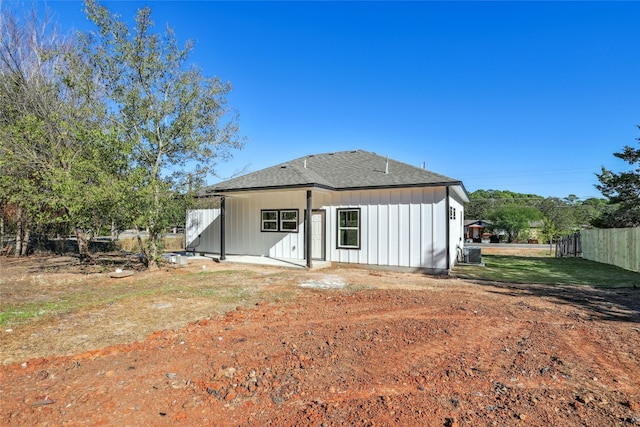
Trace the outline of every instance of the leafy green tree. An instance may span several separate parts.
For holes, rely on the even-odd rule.
[[[583,201],[578,196],[571,194],[563,198],[555,197],[544,198],[540,195],[515,193],[510,191],[490,190],[478,190],[470,194],[470,202],[465,211],[465,217],[469,219],[489,219],[492,213],[506,206],[516,206],[531,207],[540,210],[544,224],[542,228],[542,237],[547,241],[557,237],[571,233],[585,226],[595,225],[594,221],[612,209],[608,206],[606,200],[601,198],[589,198]]]
[[[576,224],[578,228],[592,226],[597,226],[597,220],[609,211],[612,211],[612,206],[608,204],[606,199],[591,197],[581,202],[575,209],[574,213]]]
[[[580,198],[574,194],[570,194],[562,200],[568,205],[574,205],[579,204],[580,200]]]
[[[167,27],[163,34],[154,33],[150,8],[140,9],[135,17],[135,24],[132,29],[94,0],[85,0],[87,17],[97,26],[98,30],[82,37],[83,50],[90,59],[92,73],[103,81],[106,93],[111,103],[114,122],[120,124],[119,134],[132,146],[129,168],[130,188],[135,190],[129,194],[127,206],[137,227],[149,231],[148,247],[141,247],[151,268],[157,267],[160,254],[159,244],[162,231],[171,224],[174,215],[175,193],[191,176],[207,174],[217,161],[228,158],[232,149],[241,147],[238,131],[237,115],[227,106],[226,96],[231,89],[230,85],[217,78],[204,77],[198,68],[187,65],[193,45],[190,41],[183,48],[178,45],[173,29]]]
[[[640,149],[634,148],[630,146],[625,146],[621,152],[617,152],[613,154],[635,168],[628,171],[616,173],[602,167],[600,174],[596,174],[601,184],[595,185],[614,207],[612,211],[606,212],[596,221],[600,227],[635,227],[640,226]]]
[[[543,217],[543,227],[542,232],[543,236],[546,241],[551,241],[556,238],[568,234],[576,229],[575,211],[578,202],[576,197],[571,195],[567,198],[561,199],[557,197],[550,197],[546,198],[540,202],[539,209]]]
[[[539,210],[532,207],[511,205],[501,207],[491,212],[487,217],[492,223],[491,229],[495,232],[504,231],[507,236],[507,242],[511,243],[530,228],[529,221],[540,220],[541,214]]]
[[[501,204],[501,201],[494,198],[494,190],[477,190],[469,194],[470,202],[465,209],[465,218],[479,220],[487,218],[488,213],[495,209],[497,204]]]
[[[507,190],[477,190],[470,194],[470,201],[465,210],[465,218],[470,219],[487,219],[489,214],[500,207],[513,205],[522,206],[531,206],[536,207],[543,198],[537,195],[512,192]]]

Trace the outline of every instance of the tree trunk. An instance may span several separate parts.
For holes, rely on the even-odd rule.
[[[5,244],[5,227],[4,214],[0,205],[0,254],[4,254]]]
[[[15,249],[14,256],[18,257],[21,256],[22,250],[22,238],[23,230],[22,209],[18,207],[17,214],[16,234],[15,241]]]
[[[145,267],[149,268],[150,263],[149,260],[148,251],[143,242],[142,237],[139,232],[139,230],[136,226],[136,237],[137,239],[140,252],[143,256],[142,260],[145,266]]]
[[[14,256],[19,257],[21,253],[22,245],[22,241],[21,234],[22,232],[21,227],[21,223],[19,222],[18,221],[15,239],[15,247]]]
[[[158,233],[154,231],[149,231],[149,263],[148,267],[150,271],[157,270],[159,267],[158,245],[157,243],[158,237]]]
[[[28,255],[30,234],[30,231],[26,216],[22,208],[18,208],[16,218],[17,216],[16,244],[15,251],[14,255],[17,257],[26,256]]]
[[[28,227],[29,226],[24,226],[23,229],[22,241],[21,250],[21,256],[27,256],[29,247],[30,231]]]
[[[83,229],[78,226],[74,227],[78,246],[79,255],[81,261],[92,261],[93,259],[89,249],[89,242],[87,237]]]

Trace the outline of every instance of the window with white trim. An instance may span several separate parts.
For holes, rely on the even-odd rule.
[[[261,210],[261,231],[266,232],[298,232],[298,209],[288,209],[286,210]]]
[[[338,223],[338,240],[337,244],[338,248],[359,249],[360,247],[360,208],[348,208],[346,209],[337,209]]]

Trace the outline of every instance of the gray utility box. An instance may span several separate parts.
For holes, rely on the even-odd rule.
[[[180,255],[176,255],[174,258],[172,255],[170,263],[175,264],[178,266],[186,266],[188,263],[188,258],[185,256]]]
[[[482,264],[481,248],[471,247],[467,248],[464,248],[464,263],[473,264]]]
[[[163,261],[167,262],[175,267],[179,267],[188,265],[188,257],[180,254],[172,253],[162,254]]]

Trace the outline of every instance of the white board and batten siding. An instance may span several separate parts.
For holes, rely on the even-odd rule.
[[[287,259],[305,259],[304,250],[304,213],[306,206],[306,191],[288,191],[286,192],[268,192],[244,194],[239,197],[226,197],[226,251],[230,254],[241,254],[273,257]],[[298,232],[261,232],[261,210],[298,210]]]
[[[334,231],[328,237],[328,250],[331,261],[337,262],[399,267],[446,269],[446,222],[447,217],[446,206],[446,192],[444,188],[416,188],[410,189],[352,191],[333,193],[332,205],[322,207],[327,209],[327,228]],[[361,212],[361,249],[338,249],[337,244],[337,212],[338,208],[359,208]]]
[[[225,250],[227,254],[266,256],[287,259],[304,259],[304,211],[306,207],[306,192],[278,192],[242,194],[238,197],[232,196],[226,197],[225,208]],[[187,212],[186,245],[187,249],[197,252],[212,253],[220,253],[220,209],[210,209],[208,210],[191,210]],[[298,232],[261,232],[261,210],[287,210],[298,209]]]
[[[327,261],[393,267],[422,268],[437,271],[445,271],[452,265],[457,253],[457,245],[463,234],[463,204],[454,197],[449,196],[449,205],[456,208],[457,216],[455,220],[449,219],[447,208],[447,192],[445,187],[425,187],[419,188],[344,191],[335,192],[313,191],[313,209],[325,211],[325,252]],[[304,214],[306,207],[306,190],[293,190],[242,194],[238,197],[230,196],[226,198],[226,253],[263,256],[288,259],[305,259],[304,246]],[[187,216],[187,248],[201,236],[195,251],[219,253],[219,209],[209,213],[190,211]],[[360,208],[360,249],[338,249],[337,214],[339,208]],[[260,231],[262,210],[282,210],[298,209],[298,233]],[[449,251],[451,265],[447,265],[447,247]],[[447,220],[449,224],[449,246],[447,240]]]
[[[464,245],[464,203],[452,192],[450,192],[449,203],[450,207],[454,208],[456,213],[455,218],[450,220],[449,238],[451,243],[449,248],[450,252],[450,267],[454,267],[458,254],[458,250],[463,251]]]
[[[186,244],[186,249],[193,252],[214,253],[219,252],[220,246],[220,225],[219,221],[220,209],[198,209],[196,210],[188,210],[186,216],[185,240]]]

